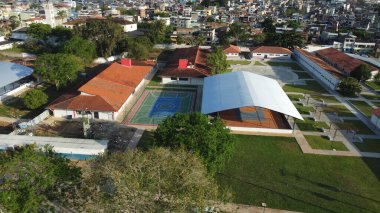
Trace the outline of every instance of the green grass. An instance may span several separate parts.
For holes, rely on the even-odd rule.
[[[365,139],[364,138],[363,143],[354,143],[359,150],[363,152],[380,152],[380,139]]]
[[[251,61],[241,60],[227,60],[227,63],[230,65],[247,65],[251,63]]]
[[[318,82],[311,80],[310,81],[306,81],[307,84],[305,85],[297,85],[287,84],[283,86],[283,90],[286,92],[295,92],[307,94],[317,94],[328,93]]]
[[[322,108],[325,113],[334,113],[334,112],[338,114],[338,116],[355,117],[355,115],[347,108],[343,105],[330,105]]]
[[[223,171],[216,176],[217,182],[222,189],[230,189],[233,195],[232,202],[250,205],[260,206],[264,201],[269,208],[281,209],[306,212],[343,212],[347,213],[368,212],[380,212],[380,186],[379,182],[380,174],[380,159],[370,158],[344,157],[303,154],[294,138],[237,135],[237,139],[234,153],[231,159],[226,165]]]
[[[257,66],[265,66],[267,65],[262,62],[256,61],[255,61],[254,65]]]
[[[339,128],[347,130],[355,130],[357,134],[365,134],[372,135],[375,133],[367,127],[362,121],[358,120],[346,120],[342,123],[338,123],[336,124]]]
[[[374,94],[361,94],[361,96],[362,96],[368,100],[380,100],[380,97]]]
[[[293,70],[297,70],[304,71],[296,62],[285,62],[271,61],[267,61],[266,63],[271,66],[284,66],[292,68]]]
[[[309,106],[302,106],[301,104],[297,104],[295,105],[300,114],[310,114],[310,112],[315,112],[315,109],[313,107]]]
[[[299,79],[312,79],[312,75],[311,77],[307,72],[295,72],[295,74],[297,74]]]
[[[287,94],[290,100],[295,101],[299,101],[299,99],[303,99],[305,97],[303,95],[299,94]]]
[[[380,91],[380,85],[376,84],[376,83],[371,81],[368,81],[364,83],[371,88],[376,91]]]
[[[358,101],[350,100],[349,102],[351,103],[365,115],[368,117],[370,117],[372,113],[373,108],[365,102],[363,101]]]
[[[334,149],[340,151],[348,151],[347,147],[341,142],[339,141],[331,141],[326,138],[327,137],[321,136],[305,136],[305,137],[309,144],[313,149],[329,150],[333,150]]]
[[[308,118],[304,118],[304,121],[298,120],[297,119],[296,123],[298,127],[301,131],[313,131],[318,132],[322,131],[319,129],[324,128],[326,129],[329,128],[328,124],[326,122],[318,121],[313,121],[312,119]]]
[[[161,81],[161,79],[157,74],[153,76],[153,77],[148,84],[148,86],[160,86],[161,84],[160,85]]]
[[[330,96],[324,95],[315,94],[311,96],[313,97],[312,98],[316,100],[321,102],[322,100],[326,103],[340,103],[334,96]]]

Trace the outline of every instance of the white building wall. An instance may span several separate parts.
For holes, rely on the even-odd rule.
[[[337,87],[340,81],[341,80],[337,78],[331,74],[327,71],[323,69],[305,56],[296,50],[294,50],[295,59],[310,72],[314,74],[313,75],[319,79],[327,86],[331,89],[335,90]]]
[[[372,124],[376,126],[376,128],[380,129],[380,119],[376,116],[373,114],[371,115],[371,119],[370,119]]]
[[[226,56],[229,57],[238,57],[239,55],[239,53],[226,53]]]
[[[137,29],[137,24],[133,23],[135,24],[128,24],[123,26],[124,32],[130,32],[138,30]]]
[[[175,80],[170,77],[162,77],[162,84],[174,84],[191,85],[203,85],[203,78],[185,78],[188,80],[179,80],[179,78],[175,78],[177,79]]]
[[[13,47],[13,43],[7,43],[9,44],[5,44],[0,46],[0,50],[11,49]]]
[[[291,54],[284,54],[268,53],[252,53],[252,57],[262,59],[289,59],[291,58]]]

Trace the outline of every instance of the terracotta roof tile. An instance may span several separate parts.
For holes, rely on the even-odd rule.
[[[328,49],[324,49],[317,51],[316,52],[317,56],[321,57],[324,60],[329,62],[335,65],[333,66],[342,71],[347,72],[347,74],[351,73],[353,71],[359,66],[362,64],[366,64],[366,63],[352,57],[340,51],[333,48],[326,48]],[[377,71],[377,68],[373,67],[374,66],[369,65],[370,70],[373,71]]]
[[[53,102],[48,108],[55,109],[71,109],[80,110],[89,109],[101,111],[118,111],[139,84],[150,71],[154,67],[150,65],[144,66],[132,65],[130,68],[117,63],[113,63],[104,70],[81,87],[78,89],[82,94],[78,95],[62,97]]]
[[[231,45],[226,46],[224,48],[224,52],[227,53],[240,53],[241,51],[239,46]]]
[[[252,49],[252,52],[255,53],[262,53],[279,54],[292,54],[292,53],[289,49],[281,47],[275,46],[262,46]]]
[[[302,54],[310,60],[314,62],[316,64],[320,66],[320,67],[328,72],[334,76],[338,78],[342,78],[346,75],[344,73],[335,68],[328,64],[324,61],[315,55],[312,54],[306,51],[299,48],[296,48],[296,50]]]
[[[164,69],[159,72],[159,76],[178,77],[197,77],[202,78],[211,75],[211,70],[207,63],[207,57],[209,53],[209,50],[201,49],[197,47],[183,48],[179,48],[174,51],[171,56],[167,64]],[[186,68],[179,68],[179,59],[187,59],[189,66]]]

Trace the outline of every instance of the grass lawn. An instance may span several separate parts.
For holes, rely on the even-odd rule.
[[[363,143],[354,143],[359,150],[363,152],[380,152],[380,139],[365,139],[364,138]]]
[[[292,68],[293,70],[297,70],[304,71],[296,62],[287,62],[271,61],[267,61],[266,63],[271,66],[284,66]]]
[[[348,150],[344,144],[342,142],[338,141],[331,141],[326,138],[322,136],[305,136],[305,137],[309,144],[313,149],[329,150],[333,150],[333,149],[341,151],[348,151]]]
[[[355,115],[348,109],[343,105],[329,105],[325,107],[323,107],[323,111],[326,113],[334,113],[334,112],[338,114],[338,116],[344,116],[351,117],[355,117]]]
[[[290,100],[295,101],[299,101],[299,99],[303,99],[305,97],[303,95],[299,94],[287,94]]]
[[[234,153],[231,160],[227,164],[223,171],[216,176],[218,183],[222,189],[230,189],[233,195],[233,202],[258,206],[265,202],[269,208],[274,208],[306,212],[363,212],[367,211],[374,212],[380,212],[379,198],[380,194],[380,159],[371,158],[343,157],[303,154],[294,138],[237,135],[237,140]]]
[[[297,104],[295,105],[300,114],[309,114],[311,112],[315,112],[315,109],[313,107],[309,106],[302,106],[301,104]]]
[[[295,74],[297,74],[299,79],[312,79],[312,75],[311,77],[307,72],[295,72]]]
[[[357,134],[365,134],[372,135],[374,134],[362,121],[358,120],[346,120],[342,123],[338,123],[336,124],[339,128],[343,129],[347,129],[348,130],[353,129],[355,130]]]
[[[366,85],[377,91],[380,91],[380,85],[376,84],[377,83],[370,81],[368,81],[364,83],[366,84]]]
[[[371,115],[371,111],[372,113],[373,108],[365,102],[363,101],[358,101],[350,100],[352,101],[348,101],[351,103],[365,115],[368,117],[372,116]]]
[[[257,66],[265,66],[267,65],[262,62],[256,61],[255,61],[254,65]]]
[[[227,60],[227,63],[230,65],[247,65],[251,63],[251,61],[241,60]]]
[[[361,96],[362,96],[368,100],[380,100],[380,97],[374,94],[361,94]]]
[[[316,95],[312,95],[312,98],[316,100],[321,102],[322,100],[326,103],[340,103],[334,96],[330,96],[324,95],[314,94]]]
[[[298,85],[286,84],[284,87],[283,85],[283,90],[286,92],[296,92],[308,94],[317,94],[328,93],[318,82],[311,80],[310,81],[306,81],[307,84],[305,85]]]
[[[313,121],[312,119],[308,118],[304,118],[304,121],[298,120],[297,119],[296,123],[298,127],[301,131],[314,131],[316,132],[321,131],[320,128],[329,128],[328,124],[326,122],[318,121]]]

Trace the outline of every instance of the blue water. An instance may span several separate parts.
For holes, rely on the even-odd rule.
[[[96,157],[96,155],[90,155],[78,154],[62,153],[58,153],[61,155],[69,159],[74,160],[87,160],[92,159]],[[2,152],[6,150],[0,149],[0,152]]]

